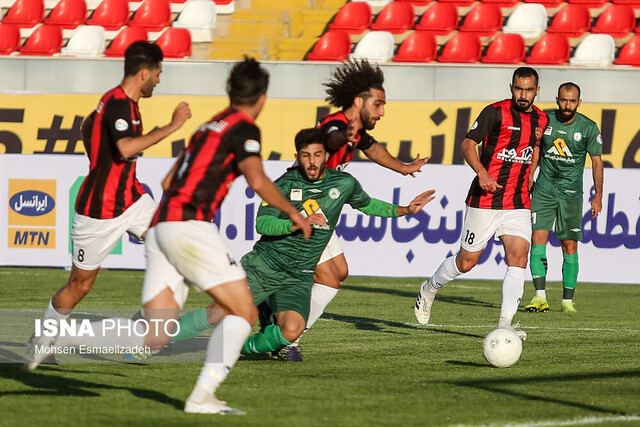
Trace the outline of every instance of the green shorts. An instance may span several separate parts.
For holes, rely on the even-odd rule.
[[[563,199],[549,196],[540,190],[534,192],[531,201],[532,230],[545,230],[550,231],[555,223],[555,235],[560,240],[582,241],[582,213],[583,201],[582,196],[570,199]]]
[[[292,310],[301,314],[307,322],[310,308],[311,291],[313,284],[313,279],[306,282],[287,273],[272,269],[255,251],[251,251],[244,256],[241,261],[242,265],[245,270],[250,289],[256,305],[269,298],[273,313]]]

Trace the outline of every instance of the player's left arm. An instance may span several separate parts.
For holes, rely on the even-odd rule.
[[[376,142],[373,142],[370,147],[362,150],[369,159],[381,165],[404,175],[410,175],[415,178],[415,173],[421,172],[421,168],[428,162],[429,157],[421,158],[419,153],[411,163],[406,164],[403,162],[392,156],[384,146]]]
[[[534,184],[534,177],[535,171],[539,164],[540,156],[540,147],[541,146],[537,145],[534,148],[532,158],[532,162],[529,175],[528,186],[530,192]]]
[[[591,201],[591,210],[592,218],[595,218],[601,211],[602,207],[603,185],[603,162],[601,156],[591,156],[592,166],[592,170],[595,192],[593,199]]]

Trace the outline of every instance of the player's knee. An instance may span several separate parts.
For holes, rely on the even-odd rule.
[[[349,272],[348,265],[344,264],[346,265],[339,267],[339,270],[337,275],[338,277],[339,282],[343,282],[348,276]]]
[[[72,290],[75,295],[81,299],[89,293],[91,289],[94,282],[94,278],[87,278],[83,279],[76,277],[70,279],[68,283],[68,287]]]
[[[473,259],[457,258],[456,263],[458,269],[461,273],[465,273],[471,270],[477,264],[477,260]]]
[[[284,338],[292,342],[296,340],[301,335],[304,330],[305,326],[305,322],[301,319],[301,321],[292,322],[294,321],[289,321],[280,326],[281,331]]]
[[[258,317],[258,309],[253,302],[250,304],[244,304],[240,306],[231,308],[228,310],[227,314],[238,316],[243,318],[252,325],[255,323]]]

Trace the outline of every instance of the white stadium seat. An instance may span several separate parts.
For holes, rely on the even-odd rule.
[[[353,53],[352,56],[358,58],[365,58],[373,62],[381,62],[390,61],[394,55],[394,48],[395,48],[393,35],[389,32],[385,31],[371,31],[364,36],[357,44]]]
[[[519,34],[524,38],[536,38],[540,36],[546,31],[548,18],[546,9],[544,5],[537,3],[522,3],[515,8],[508,18],[506,24],[502,30],[505,33],[515,33]]]
[[[99,56],[104,55],[106,34],[104,27],[98,26],[85,25],[78,28],[78,29],[69,40],[66,46],[61,49],[61,54],[66,55],[89,56]]]
[[[193,42],[209,42],[213,40],[216,23],[216,7],[214,2],[210,0],[205,1],[195,0],[188,3],[178,17],[171,26],[178,28],[184,28],[189,30],[191,34]]]
[[[589,34],[580,42],[576,49],[572,58],[570,58],[570,64],[575,65],[598,66],[607,66],[613,63],[615,56],[615,42],[612,36],[608,34]]]

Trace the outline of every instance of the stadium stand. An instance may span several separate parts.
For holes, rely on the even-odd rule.
[[[29,55],[50,56],[56,53],[60,52],[63,43],[62,30],[59,26],[55,25],[42,24],[38,26],[28,38],[23,46],[22,45],[19,49],[21,55]]]
[[[18,51],[21,42],[20,37],[20,32],[18,26],[12,24],[8,24],[2,23],[0,26],[0,55],[8,55]]]
[[[307,59],[314,61],[343,61],[351,52],[351,41],[348,33],[341,31],[330,31],[325,33],[315,45],[312,51],[308,54]]]
[[[93,26],[85,25],[79,27],[77,31],[70,38],[66,46],[61,49],[61,54],[65,55],[82,56],[100,56],[104,54],[106,42],[106,33],[103,27],[99,26]]]
[[[633,66],[640,67],[640,35],[634,35],[631,39],[627,41],[621,49],[618,56],[614,62],[617,65],[628,65]]]
[[[124,27],[112,41],[105,51],[105,56],[110,57],[123,57],[126,49],[133,42],[140,40],[148,40],[148,34],[145,28],[139,27]]]
[[[340,9],[333,22],[328,25],[331,30],[340,30],[348,32],[350,34],[359,34],[371,27],[372,21],[372,15],[371,8],[367,2],[348,2]]]
[[[434,2],[424,13],[415,27],[415,31],[430,31],[437,35],[446,35],[457,29],[459,24],[458,10],[456,5],[452,3],[442,2]]]
[[[591,18],[589,10],[584,4],[567,4],[555,14],[551,24],[546,31],[549,33],[556,33],[563,34],[568,37],[579,37],[591,29]]]
[[[525,38],[538,38],[544,33],[547,28],[547,10],[542,4],[532,3],[519,3],[509,16],[505,26],[501,29],[505,33],[513,33],[518,34]]]
[[[570,54],[570,45],[567,37],[561,34],[546,34],[534,45],[529,56],[525,60],[526,64],[543,65],[562,65],[568,62]]]
[[[460,27],[460,32],[472,32],[479,36],[491,36],[502,28],[503,19],[500,7],[490,3],[478,3],[473,7],[465,17],[463,23]]]
[[[144,28],[150,32],[157,32],[161,31],[166,27],[170,25],[172,19],[170,2],[167,0],[144,0],[137,10],[135,12],[129,24],[131,26]]]
[[[103,0],[93,12],[87,23],[89,25],[96,25],[104,27],[108,31],[115,31],[119,30],[124,26],[128,25],[129,21],[129,6],[127,0]]]
[[[438,62],[449,63],[471,63],[476,62],[481,58],[482,48],[480,40],[477,34],[468,32],[459,32],[454,35],[446,44],[443,49],[441,55],[437,58]]]
[[[633,8],[631,6],[624,4],[611,4],[598,17],[595,25],[591,28],[591,32],[597,34],[608,34],[615,38],[619,38],[624,37],[631,33],[636,26],[636,20]]]
[[[397,54],[393,58],[393,62],[430,62],[435,60],[437,56],[437,43],[434,34],[427,32],[416,31],[409,35],[399,47]]]
[[[180,13],[178,17],[172,24],[173,27],[187,29],[191,34],[191,40],[194,42],[211,42],[214,37],[214,31],[216,24],[216,18],[217,16],[215,4],[212,0],[195,0],[187,3],[185,7]]]
[[[574,65],[597,66],[607,66],[612,64],[615,58],[615,42],[612,36],[608,34],[589,34],[579,43],[573,55],[570,59],[570,64]]]
[[[413,28],[415,17],[413,5],[409,3],[392,1],[377,16],[376,20],[371,26],[371,31],[386,31],[395,34],[400,34]]]
[[[515,34],[501,33],[492,41],[483,57],[482,56],[481,62],[495,64],[516,64],[524,62],[526,46],[523,37],[519,34]]]
[[[162,33],[155,43],[162,48],[165,58],[184,58],[191,55],[192,45],[191,33],[186,29],[169,27]]]
[[[73,29],[85,23],[87,19],[87,6],[85,0],[60,0],[55,6],[50,13],[44,20],[44,24],[50,24],[57,25],[64,29]]]
[[[44,20],[45,10],[43,0],[17,0],[9,8],[6,14],[2,19],[2,24],[12,24],[16,25],[20,28],[31,28],[40,23]]]

